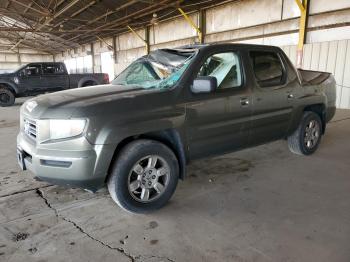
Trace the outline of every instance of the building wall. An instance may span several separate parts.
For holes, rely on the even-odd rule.
[[[204,10],[206,23],[205,30],[205,43],[224,42],[238,42],[273,45],[284,47],[294,62],[296,58],[296,45],[298,41],[298,35],[300,11],[294,0],[246,0],[231,2]],[[327,0],[312,0],[310,7],[310,15],[308,25],[309,30],[307,35],[303,68],[308,69],[316,69],[316,65],[322,69],[327,65],[326,69],[336,74],[338,85],[338,106],[350,108],[349,97],[349,84],[350,67],[347,62],[343,60],[346,56],[350,57],[350,51],[347,51],[350,34],[350,0],[338,0],[331,2]],[[146,54],[145,43],[130,32],[112,38],[94,42],[94,72],[101,72],[101,53],[115,50],[114,57],[115,62],[114,73],[118,74],[128,65],[137,58]],[[196,43],[198,39],[195,30],[180,16],[174,19],[161,22],[149,28],[150,50],[161,48],[181,46]],[[69,51],[56,55],[56,61],[62,61],[70,57],[79,57],[87,54],[81,50]],[[191,13],[191,18],[198,25],[199,13]],[[146,29],[137,30],[138,34],[145,38]],[[337,68],[330,66],[333,60],[337,61]],[[337,46],[336,51],[333,47]]]
[[[206,42],[225,42],[229,41],[279,45],[290,45],[297,44],[298,40],[299,18],[300,12],[294,0],[286,0],[282,1],[266,0],[259,1],[255,0],[247,0],[234,3],[228,4],[207,10],[206,14],[207,20],[207,31]],[[311,1],[309,22],[308,25],[309,30],[307,38],[307,43],[320,42],[324,41],[350,39],[350,1],[346,0],[337,0],[338,5],[327,4],[327,13],[322,5],[322,1]]]
[[[33,62],[52,62],[53,60],[53,55],[49,54],[45,54],[34,50],[28,49],[17,49],[16,52],[12,52],[8,50],[0,50],[0,73],[3,72],[11,71],[17,68],[22,65]]]

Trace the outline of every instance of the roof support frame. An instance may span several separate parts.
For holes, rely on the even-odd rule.
[[[178,10],[189,24],[190,24],[192,28],[196,30],[198,38],[200,43],[203,43],[203,36],[201,30],[199,28],[194,22],[187,14],[188,13],[184,12],[182,8],[178,8]]]
[[[148,35],[148,31],[146,27],[145,32],[146,36],[145,39],[136,32],[133,28],[128,25],[127,24],[127,28],[137,37],[143,42],[144,42],[146,50],[146,54],[149,54],[150,48],[149,41],[146,40],[148,40],[147,33]]]

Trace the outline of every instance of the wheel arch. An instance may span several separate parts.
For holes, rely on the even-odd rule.
[[[178,131],[174,129],[168,129],[166,130],[156,131],[137,135],[128,137],[119,142],[114,152],[111,162],[109,166],[108,174],[106,180],[106,182],[110,173],[111,175],[111,170],[115,161],[118,157],[119,152],[128,144],[133,141],[139,139],[148,139],[160,142],[167,146],[173,151],[179,162],[179,178],[183,180],[185,178],[186,170],[186,166],[187,160],[184,146],[180,135]]]
[[[81,79],[80,79],[78,83],[78,87],[84,87],[86,83],[92,82],[93,83],[96,85],[98,85],[98,82],[94,79],[90,77],[85,77]]]
[[[314,113],[318,114],[322,122],[322,131],[323,135],[325,133],[326,125],[326,108],[325,104],[321,103],[317,103],[319,104],[314,104],[305,106],[303,112],[308,111],[314,112]]]
[[[1,82],[0,80],[0,87],[1,87],[5,88],[9,90],[15,94],[15,97],[18,93],[18,88],[14,85],[10,83],[6,82]]]

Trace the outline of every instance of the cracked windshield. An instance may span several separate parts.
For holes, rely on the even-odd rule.
[[[190,49],[161,49],[152,52],[148,55],[136,60],[131,64],[120,74],[112,81],[112,84],[117,85],[124,85],[124,86],[147,89],[153,88],[154,89],[163,89],[172,87],[180,78],[195,55],[198,50]]]

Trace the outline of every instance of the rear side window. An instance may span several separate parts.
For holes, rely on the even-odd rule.
[[[62,64],[43,64],[42,70],[43,68],[43,74],[63,74],[64,72],[64,68]]]
[[[286,79],[285,75],[285,71],[282,63],[280,58],[277,53],[273,52],[255,51],[250,51],[250,59],[252,64],[255,77],[260,87],[268,87],[282,85],[284,84]]]

